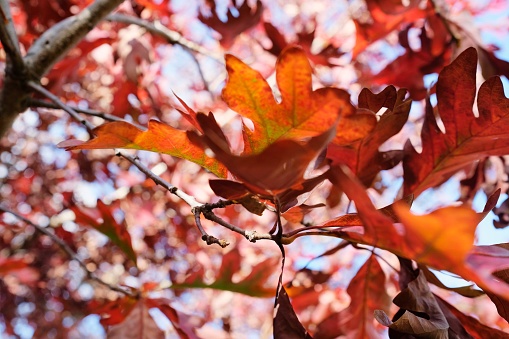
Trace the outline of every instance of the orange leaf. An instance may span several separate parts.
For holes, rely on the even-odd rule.
[[[355,110],[349,100],[349,94],[345,91],[335,88],[323,88],[312,91],[312,70],[304,51],[300,47],[290,46],[283,51],[276,62],[276,79],[281,96],[281,103],[277,103],[273,95],[272,90],[261,74],[254,70],[232,55],[226,55],[226,63],[228,74],[228,80],[222,94],[223,99],[228,105],[232,109],[253,122],[254,130],[244,127],[245,153],[259,153],[278,139],[299,139],[316,135],[325,131],[335,124],[338,117],[354,116]],[[368,118],[362,117],[359,129],[349,130],[337,130],[338,137],[349,140],[359,139],[359,134],[371,129],[375,122],[375,117]]]
[[[148,131],[143,131],[131,124],[126,122],[109,122],[94,129],[94,134],[98,136],[86,142],[71,140],[61,142],[58,146],[70,150],[122,148],[144,150],[167,154],[194,162],[205,168],[220,177],[226,177],[226,169],[216,160],[206,156],[203,150],[190,142],[185,131],[179,130],[156,120],[149,120]]]
[[[438,126],[432,109],[428,103],[425,119],[421,135],[423,148],[421,153],[417,153],[409,141],[405,147],[406,154],[403,161],[404,173],[404,190],[405,194],[412,192],[417,195],[427,189],[441,184],[458,171],[485,157],[492,155],[504,155],[509,153],[509,100],[505,97],[502,83],[499,77],[489,78],[479,89],[477,101],[479,113],[479,118],[475,117],[472,108],[475,99],[476,87],[477,53],[474,48],[469,48],[441,72],[437,84],[437,103],[438,112],[444,124],[446,133],[442,133]]]
[[[269,196],[282,192],[303,181],[303,176],[309,164],[324,148],[334,135],[334,127],[321,134],[311,138],[305,142],[287,139],[275,141],[258,154],[238,156],[231,153],[226,138],[217,124],[213,115],[198,114],[197,117],[204,134],[200,136],[193,132],[189,133],[192,140],[198,143],[202,142],[212,150],[218,160],[226,166],[231,173],[244,183],[245,187],[254,193]]]
[[[383,106],[389,109],[382,115],[372,131],[368,131],[367,135],[361,139],[346,145],[342,142],[338,143],[337,139],[328,146],[327,153],[327,158],[331,159],[334,164],[342,163],[347,165],[361,180],[366,186],[370,186],[374,178],[380,171],[394,167],[402,159],[402,151],[379,152],[379,147],[391,137],[398,133],[408,119],[411,104],[411,100],[404,100],[405,91],[401,90],[397,92],[393,86],[389,86],[380,93],[376,95],[367,89],[363,89],[359,96],[359,107],[374,112],[378,112]],[[337,129],[351,128],[347,126],[341,126],[342,119]]]

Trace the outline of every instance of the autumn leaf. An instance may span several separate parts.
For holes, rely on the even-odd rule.
[[[236,283],[232,281],[232,275],[240,270],[240,264],[241,256],[238,249],[234,249],[223,256],[222,262],[217,275],[215,281],[211,283],[205,283],[203,273],[203,271],[198,271],[191,275],[180,281],[174,281],[171,287],[173,289],[196,288],[208,288],[234,292],[256,297],[272,297],[275,293],[275,288],[266,286],[273,269],[277,263],[277,258],[272,258],[266,261],[259,263],[252,267],[251,272],[244,278]]]
[[[357,115],[346,91],[331,87],[312,90],[312,70],[306,55],[302,49],[291,45],[283,51],[276,62],[276,80],[281,96],[281,102],[277,103],[270,87],[260,73],[254,70],[232,55],[226,55],[226,65],[228,73],[228,80],[222,94],[223,99],[231,109],[253,122],[254,130],[244,127],[244,154],[257,154],[279,139],[300,139],[317,135],[326,131],[336,124],[339,117],[351,120],[349,126],[356,127],[351,129],[337,129],[337,139],[352,141],[362,137],[373,128],[376,121],[374,116],[366,115]]]
[[[149,307],[145,303],[143,299],[137,301],[135,305],[131,309],[124,320],[120,323],[113,326],[108,330],[108,338],[117,339],[129,339],[133,338],[140,339],[156,339],[158,338],[165,339],[165,334],[158,326],[148,311]]]
[[[388,64],[385,68],[375,75],[372,76],[368,75],[360,79],[361,83],[377,84],[381,85],[386,84],[390,84],[407,89],[410,95],[413,100],[423,100],[428,94],[428,89],[424,83],[424,76],[428,74],[437,73],[451,60],[453,51],[452,37],[449,32],[447,27],[440,16],[436,14],[429,14],[422,25],[420,36],[420,50],[414,50],[410,45],[411,37],[409,36],[415,28],[411,25],[399,33],[399,41],[401,45],[407,51]],[[400,72],[403,68],[406,72]]]
[[[74,212],[76,217],[75,222],[84,226],[91,227],[104,234],[110,239],[112,243],[119,247],[136,265],[137,261],[137,257],[132,247],[131,237],[128,231],[125,221],[118,223],[113,216],[110,206],[105,205],[101,200],[97,200],[97,210],[85,210],[77,206],[72,206],[70,209]]]
[[[400,0],[382,0],[378,1],[367,1],[366,3],[372,20],[365,22],[355,19],[354,21],[356,29],[356,43],[353,52],[353,58],[356,58],[358,54],[365,50],[369,45],[379,39],[383,38],[404,23],[410,23],[425,16],[428,9],[422,9],[420,6],[421,2],[418,0],[413,0],[406,3]]]
[[[206,115],[198,114],[197,119],[203,131],[203,136],[193,132],[189,132],[189,137],[197,144],[201,144],[211,149],[217,159],[226,166],[231,173],[242,182],[245,187],[253,193],[271,197],[288,189],[304,181],[304,174],[310,162],[317,157],[334,135],[335,130],[334,126],[323,133],[303,142],[289,139],[278,140],[271,144],[260,153],[251,155],[238,155],[232,154],[225,136],[217,124],[213,114]]]
[[[348,144],[339,144],[332,142],[327,149],[327,158],[331,160],[333,165],[340,163],[346,164],[366,186],[370,186],[375,177],[380,171],[394,167],[403,157],[402,151],[395,151],[383,152],[379,151],[379,147],[391,137],[398,133],[406,122],[409,114],[411,104],[411,100],[404,100],[405,94],[404,90],[397,91],[393,86],[389,86],[376,95],[367,89],[363,89],[359,96],[359,108],[371,111],[376,113],[383,107],[388,108],[382,115],[372,131],[367,134],[364,138]]]
[[[189,323],[186,323],[187,317],[170,306],[170,300],[163,298],[158,298],[156,299],[145,299],[145,305],[150,308],[158,308],[170,321],[175,331],[177,332],[181,339],[198,339],[198,337],[195,333],[193,324]]]
[[[284,287],[281,286],[275,305],[273,326],[274,330],[274,339],[312,339],[311,335],[307,331],[300,322],[291,304],[287,293]]]
[[[296,39],[294,43],[299,46],[305,51],[307,56],[311,61],[315,65],[334,66],[330,59],[333,58],[340,58],[344,53],[339,51],[339,49],[332,44],[329,44],[323,47],[319,52],[315,52],[312,48],[313,44],[316,44],[315,39],[316,28],[317,24],[316,19],[310,19],[315,28],[310,30],[304,24],[301,31],[296,32]],[[272,44],[271,48],[264,48],[270,53],[276,56],[281,55],[282,51],[290,44],[282,33],[273,25],[269,22],[264,22],[263,25],[266,33]]]
[[[386,278],[384,272],[373,254],[364,264],[357,273],[348,286],[347,291],[351,298],[351,303],[347,308],[337,313],[333,314],[318,325],[314,338],[318,339],[335,338],[339,336],[348,335],[349,338],[373,338],[381,336],[374,325],[374,311],[378,309],[388,310],[390,305],[390,298],[386,291],[385,282]]]
[[[376,310],[375,315],[376,319],[382,324],[390,328],[389,334],[394,337],[408,334],[428,338],[448,338],[448,331],[449,325],[444,315],[430,290],[426,279],[421,271],[418,277],[409,283],[407,288],[395,297],[394,303],[402,309],[398,312],[394,321],[390,320],[383,310]]]
[[[199,20],[214,30],[221,34],[220,44],[225,48],[231,47],[236,37],[242,33],[256,26],[260,20],[263,12],[263,5],[261,1],[257,0],[255,9],[251,7],[248,1],[244,1],[240,6],[233,4],[234,9],[228,8],[226,21],[222,20],[218,15],[216,11],[216,4],[214,0],[208,2],[211,6],[211,16],[205,16],[200,12],[198,16]]]
[[[127,122],[112,122],[104,124],[94,129],[95,138],[85,142],[74,140],[68,140],[61,143],[57,146],[69,150],[100,149],[120,148],[143,150],[167,154],[194,162],[210,171],[220,177],[226,177],[226,169],[216,160],[207,156],[201,148],[190,142],[185,131],[180,130],[155,120],[150,120],[148,126],[148,130],[144,131]]]
[[[492,77],[482,84],[478,92],[477,103],[480,117],[476,118],[472,110],[475,98],[476,86],[477,53],[474,48],[469,48],[464,52],[450,65],[444,68],[440,74],[437,84],[437,112],[445,127],[445,133],[441,132],[431,107],[428,102],[423,128],[421,133],[422,141],[422,153],[417,153],[409,141],[405,146],[406,154],[403,161],[404,173],[404,194],[413,193],[417,196],[426,189],[440,185],[458,171],[471,165],[478,160],[491,155],[503,155],[509,153],[509,100],[505,97],[502,83],[499,77]]]
[[[100,322],[104,326],[110,326],[119,324],[123,322],[136,304],[136,299],[129,296],[125,296],[116,300],[112,301],[101,302],[96,300],[92,300],[88,305],[88,308],[91,313],[98,314],[101,318]]]
[[[497,329],[487,326],[483,324],[477,319],[469,315],[467,315],[461,312],[456,308],[438,296],[434,295],[435,298],[444,313],[448,311],[457,319],[472,338],[482,338],[503,339],[507,338],[507,333]]]

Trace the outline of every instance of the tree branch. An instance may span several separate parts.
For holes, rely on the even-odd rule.
[[[23,70],[25,66],[19,47],[19,43],[15,29],[9,5],[7,0],[0,0],[0,15],[4,25],[0,25],[0,40],[6,53],[7,57],[7,64],[11,63],[13,68],[16,69]]]
[[[64,104],[71,108],[75,111],[86,115],[98,117],[103,119],[107,121],[126,122],[126,120],[116,116],[98,111],[90,109],[84,109],[68,105],[70,104]],[[62,109],[62,107],[54,103],[42,100],[36,99],[29,99],[28,103],[30,107],[39,107],[53,109]],[[143,126],[133,122],[128,122],[142,130],[147,129]]]
[[[26,103],[31,93],[26,83],[30,80],[38,82],[65,53],[73,47],[107,15],[125,0],[97,0],[79,13],[63,20],[53,26],[46,31],[33,43],[24,59],[25,67],[21,66],[6,71],[3,88],[0,94],[0,137],[2,137],[12,124],[17,115],[28,107]],[[4,35],[4,39],[11,35],[7,32],[12,31],[7,28]],[[2,14],[6,15],[7,13],[2,5]],[[10,43],[14,43],[10,37]]]
[[[42,234],[47,236],[65,252],[71,259],[76,261],[86,271],[87,277],[108,288],[112,290],[126,295],[133,296],[133,294],[128,290],[126,290],[117,286],[111,285],[103,280],[97,276],[87,268],[86,264],[79,258],[77,253],[72,250],[65,242],[47,229],[35,223],[23,216],[4,207],[0,206],[0,212],[10,213],[18,219],[31,226],[35,228],[35,230]]]
[[[179,33],[169,29],[158,21],[151,22],[135,17],[118,13],[107,15],[106,20],[127,24],[131,24],[139,26],[146,29],[148,31],[165,39],[169,44],[178,44],[191,51],[210,57],[219,63],[224,64],[223,57],[212,53],[201,46],[185,38]]]
[[[28,51],[25,61],[33,76],[40,78],[68,51],[73,47],[106,16],[125,0],[97,0],[79,13],[73,16],[67,18],[57,23],[42,34],[39,39],[35,41]]]

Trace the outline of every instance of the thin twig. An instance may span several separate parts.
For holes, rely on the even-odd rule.
[[[204,204],[197,201],[194,197],[189,195],[154,173],[148,168],[136,157],[117,151],[116,155],[124,158],[133,164],[142,172],[156,183],[181,199],[189,205],[193,214],[194,214],[197,226],[202,235],[202,239],[208,244],[218,244],[222,247],[226,247],[229,243],[225,240],[220,240],[212,236],[208,235],[201,224],[200,216],[203,213],[206,218],[215,221],[221,225],[237,232],[245,236],[248,240],[253,242],[262,239],[271,239],[270,235],[259,235],[253,231],[246,231],[227,223],[215,215],[212,210],[216,208],[223,208],[236,202],[225,200],[221,200],[213,204]],[[51,100],[57,107],[62,109],[70,114],[72,118],[80,122],[86,127],[91,135],[95,127],[93,124],[84,119],[82,119],[77,111],[63,102],[57,97],[40,85],[32,81],[28,81],[28,86]]]
[[[67,112],[71,117],[85,126],[90,135],[93,135],[93,131],[95,127],[92,123],[88,122],[86,119],[82,119],[76,110],[62,102],[60,99],[42,86],[38,84],[33,81],[28,81],[27,85],[34,90],[38,92],[52,101],[60,108]]]
[[[122,122],[127,122],[126,120],[116,116],[96,110],[79,108],[68,104],[64,104],[69,107],[70,107],[77,112],[87,115],[101,118],[107,121]],[[31,98],[28,103],[32,107],[38,107],[54,109],[62,109],[61,106],[54,103],[42,100],[36,99]],[[143,126],[133,122],[128,122],[133,125],[142,130],[147,129]]]
[[[71,259],[76,261],[85,271],[88,277],[93,280],[107,287],[112,290],[126,295],[133,296],[133,294],[129,291],[121,288],[117,286],[112,285],[106,282],[97,276],[87,268],[86,264],[79,258],[77,253],[72,250],[65,242],[47,229],[35,223],[23,216],[15,212],[1,206],[0,207],[0,211],[11,214],[16,217],[16,218],[33,227],[40,233],[47,236],[63,250]]]
[[[151,22],[132,16],[125,15],[120,13],[107,15],[106,20],[127,24],[131,24],[139,26],[154,34],[164,38],[165,40],[171,44],[179,44],[185,48],[209,57],[218,62],[224,64],[222,56],[212,53],[201,46],[200,45],[186,39],[179,33],[169,29],[158,21]]]
[[[15,29],[8,1],[6,0],[0,0],[0,15],[3,23],[0,27],[0,40],[5,51],[8,59],[12,63],[12,67],[18,71],[24,70],[25,66],[19,47],[19,43]]]

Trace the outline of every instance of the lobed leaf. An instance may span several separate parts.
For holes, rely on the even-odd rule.
[[[226,64],[228,75],[228,80],[222,94],[223,99],[231,109],[253,122],[254,130],[244,127],[244,153],[259,153],[277,140],[282,139],[301,139],[306,137],[315,136],[326,131],[336,124],[339,117],[351,121],[343,123],[354,128],[346,129],[338,129],[336,137],[342,140],[353,141],[363,136],[372,129],[376,121],[374,116],[357,116],[346,91],[329,87],[312,91],[312,69],[304,51],[300,47],[291,46],[284,49],[276,62],[276,80],[281,96],[281,102],[277,103],[270,87],[260,73],[254,70],[237,58],[231,55],[226,55]]]
[[[444,68],[440,74],[437,84],[437,112],[445,127],[445,133],[441,132],[438,126],[431,106],[428,101],[425,119],[421,134],[422,140],[422,153],[417,153],[409,141],[405,146],[406,155],[403,160],[404,174],[404,190],[405,194],[413,193],[418,195],[425,190],[441,184],[458,171],[471,165],[480,159],[492,155],[504,155],[509,153],[509,100],[505,97],[502,83],[499,77],[489,78],[479,89],[477,101],[479,115],[477,119],[472,110],[475,98],[476,88],[477,53],[474,48],[470,48],[465,51],[450,65]]]
[[[398,133],[406,122],[410,111],[411,103],[411,99],[404,100],[406,92],[405,90],[396,91],[393,85],[385,88],[381,93],[374,94],[366,88],[362,90],[359,96],[359,108],[367,111],[373,114],[379,111],[383,107],[387,108],[371,131],[364,137],[354,142],[346,144],[337,142],[337,139],[329,145],[327,151],[327,158],[331,160],[333,165],[338,164],[346,164],[366,186],[370,186],[375,177],[380,171],[394,167],[403,157],[402,151],[395,151],[383,152],[379,151],[380,146],[390,138]],[[338,126],[338,129],[343,127]]]

